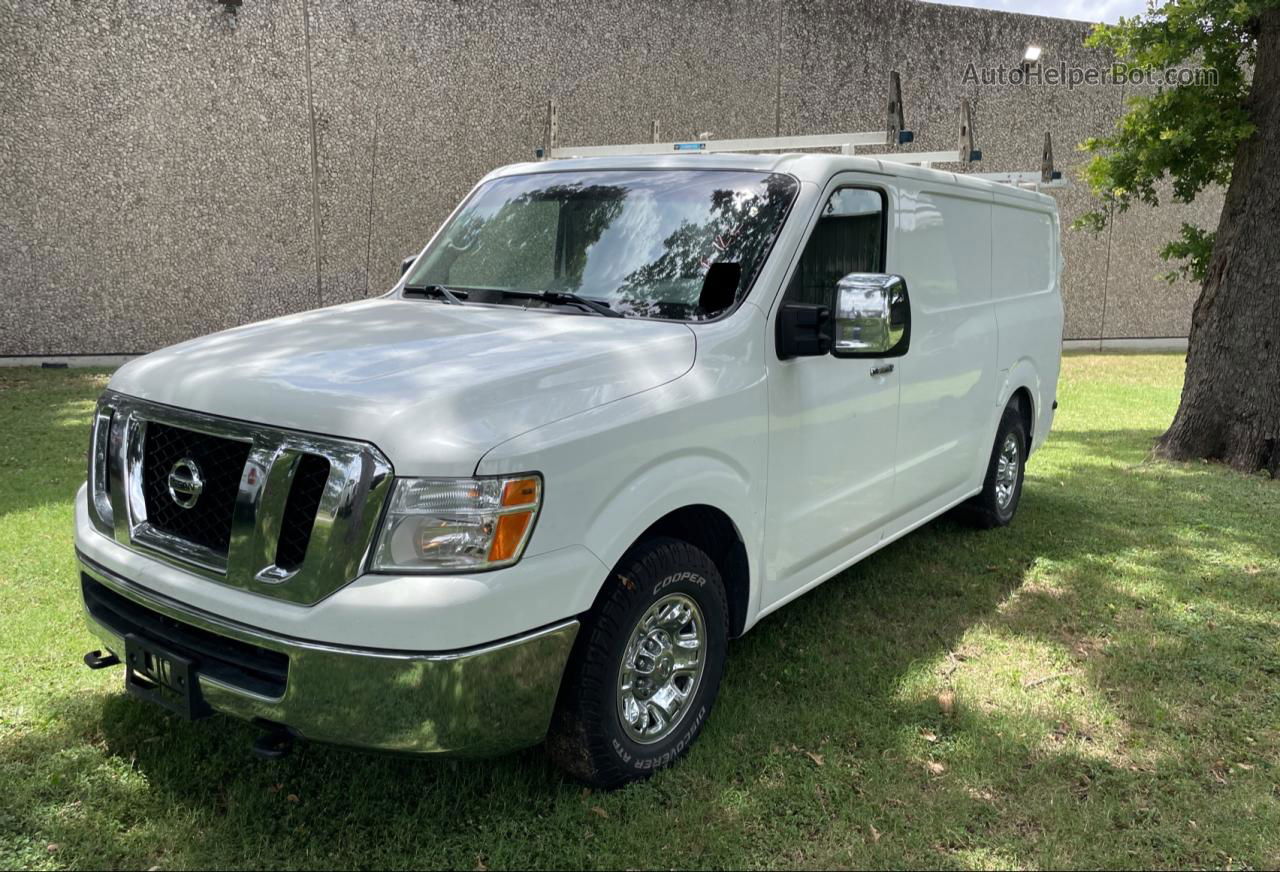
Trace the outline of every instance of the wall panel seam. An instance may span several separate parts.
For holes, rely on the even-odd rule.
[[[305,82],[307,90],[307,100],[309,119],[313,237],[315,257],[317,304],[318,308],[324,305],[323,299],[320,206],[319,199],[317,130],[312,73],[310,30],[309,0],[301,0],[304,31]]]
[[[775,68],[775,136],[781,136],[781,103],[782,81],[782,62],[783,50],[785,5],[784,0],[776,0],[777,10]]]

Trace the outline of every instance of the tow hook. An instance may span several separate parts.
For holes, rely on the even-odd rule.
[[[266,760],[272,760],[284,758],[290,754],[294,745],[294,735],[285,727],[274,727],[259,735],[252,743],[251,750],[256,757]]]
[[[84,654],[83,661],[88,668],[96,670],[108,668],[120,664],[120,658],[113,653],[108,653],[105,657],[100,650],[94,650]]]

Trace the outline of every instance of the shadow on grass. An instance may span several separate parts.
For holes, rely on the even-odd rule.
[[[28,806],[7,812],[87,864],[359,866],[646,866],[656,861],[646,846],[665,845],[662,862],[677,865],[1124,865],[1220,864],[1220,837],[1187,835],[1185,820],[1202,803],[1220,802],[1223,814],[1258,797],[1233,793],[1203,745],[1240,742],[1278,707],[1269,685],[1280,669],[1273,637],[1277,587],[1248,574],[1252,561],[1274,567],[1276,543],[1259,507],[1275,510],[1280,498],[1266,483],[1197,467],[1136,466],[1147,431],[1070,431],[1054,434],[1052,446],[1085,445],[1090,450],[1068,465],[1056,447],[1043,473],[1033,466],[1018,521],[1006,530],[975,532],[945,517],[906,537],[767,619],[731,648],[729,670],[709,726],[686,762],[644,784],[607,796],[588,796],[549,767],[537,749],[493,761],[447,762],[370,755],[306,745],[288,759],[261,764],[248,756],[254,728],[221,718],[189,725],[121,696],[83,695],[49,699],[50,730],[0,737],[0,754],[28,784]],[[1067,724],[1050,736],[1019,712],[960,704],[954,712],[920,689],[962,658],[965,635],[978,626],[1067,652],[1120,733],[1163,728],[1141,749],[1090,750],[1092,725]],[[920,735],[926,731],[956,758],[945,780],[921,767]],[[1053,589],[1019,590],[1046,571]]]

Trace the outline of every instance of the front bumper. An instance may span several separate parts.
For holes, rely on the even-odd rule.
[[[462,756],[490,756],[538,743],[547,732],[564,668],[580,625],[572,619],[496,643],[446,653],[420,653],[337,646],[291,638],[230,621],[154,593],[78,554],[86,598],[85,613],[89,629],[113,652],[122,656],[125,633],[146,631],[148,622],[159,621],[179,638],[196,638],[205,650],[225,651],[230,663],[250,659],[256,649],[277,664],[287,656],[287,668],[278,691],[269,682],[238,680],[235,668],[198,671],[201,695],[213,710],[237,717],[283,724],[305,739],[384,750]],[[103,606],[109,599],[117,608]]]

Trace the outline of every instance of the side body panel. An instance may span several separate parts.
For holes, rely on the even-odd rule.
[[[994,308],[999,331],[999,367],[1002,384],[997,400],[997,417],[1013,392],[1025,387],[1032,397],[1032,451],[1042,444],[1052,425],[1060,365],[1063,322],[1063,309],[1060,288],[1060,262],[1059,221],[1056,211],[1042,203],[1017,194],[996,193],[993,215],[992,238],[992,279]]]
[[[901,360],[902,384],[893,504],[896,526],[905,526],[979,489],[991,445],[988,423],[997,388],[997,339],[995,318],[991,303],[991,193],[905,178],[897,180],[899,196],[895,230],[896,246],[887,270],[904,275],[909,290],[912,318],[911,350]]]
[[[833,541],[827,552],[786,579],[767,575],[772,567],[785,566],[772,542],[790,535],[784,525],[766,530],[764,598],[749,624],[876,550],[906,534],[980,490],[1002,410],[1015,390],[1026,387],[1034,399],[1033,445],[1041,445],[1050,427],[1060,358],[1062,309],[1058,279],[1061,270],[1056,205],[1046,196],[1013,190],[1008,194],[974,180],[904,167],[882,176],[866,173],[866,183],[886,189],[891,206],[885,271],[905,276],[912,302],[912,342],[907,355],[894,359],[900,374],[898,418],[892,453],[892,501],[877,532]],[[807,399],[787,389],[771,365],[770,408],[774,437],[785,432],[787,416]],[[768,524],[780,523],[797,505],[775,502],[793,497],[771,476],[769,491]],[[878,477],[864,472],[864,477],[826,488],[869,495]],[[808,414],[838,416],[833,409],[850,406],[851,396],[835,393],[832,408],[809,410]],[[769,323],[767,364],[774,364],[772,328],[779,300],[775,299]],[[778,471],[779,438],[770,438],[770,475]],[[849,448],[860,448],[856,432],[850,428]],[[853,521],[873,510],[865,507],[848,515]],[[832,475],[839,465],[829,465],[825,472]]]

